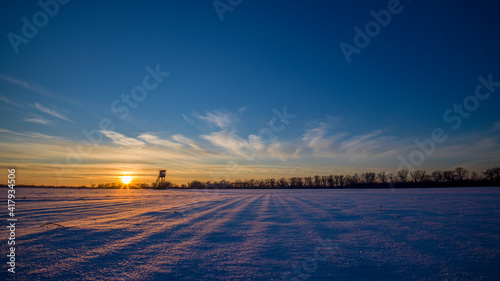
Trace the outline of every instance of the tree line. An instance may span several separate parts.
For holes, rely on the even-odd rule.
[[[493,186],[500,186],[500,167],[496,167],[488,169],[481,173],[470,171],[462,167],[458,167],[453,170],[438,170],[431,172],[421,170],[409,171],[404,169],[400,170],[395,173],[389,172],[382,172],[376,173],[372,172],[358,173],[351,175],[317,175],[309,177],[284,177],[277,179],[273,178],[263,179],[252,179],[228,181],[227,180],[202,182],[197,180],[192,181],[186,185],[178,186],[168,182],[160,188],[214,189],[255,189],[278,188],[391,188],[428,187]]]

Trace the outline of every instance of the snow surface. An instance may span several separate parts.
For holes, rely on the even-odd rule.
[[[488,188],[329,190],[223,190],[215,191],[171,190],[135,190],[45,189],[17,188],[16,210],[18,221],[16,231],[16,274],[7,273],[7,228],[1,227],[1,280],[500,280],[500,187]],[[53,225],[39,226],[46,222],[62,224],[64,228]],[[0,194],[6,198],[7,189],[0,189]],[[3,223],[7,226],[5,209]]]

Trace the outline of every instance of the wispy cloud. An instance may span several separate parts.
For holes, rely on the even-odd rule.
[[[196,142],[180,134],[176,134],[178,135],[173,135],[172,138],[173,139],[178,142],[184,145],[190,146],[191,148],[199,150],[200,148],[196,143]]]
[[[112,142],[118,145],[130,147],[139,147],[145,145],[145,143],[137,139],[133,138],[126,137],[125,135],[112,131],[106,130],[100,130],[100,132],[104,134],[107,137],[112,140]]]
[[[302,146],[295,153],[300,160],[311,163],[326,163],[345,168],[351,166],[357,169],[396,169],[399,164],[398,156],[402,155],[407,157],[411,152],[419,149],[415,144],[415,139],[422,139],[422,136],[398,138],[385,134],[385,130],[376,129],[365,133],[357,134],[350,132],[338,132],[335,126],[331,126],[328,122],[320,122],[315,126],[306,130],[302,137]],[[445,165],[449,164],[451,168],[461,162],[464,167],[474,167],[473,163],[479,159],[488,159],[482,165],[487,162],[491,163],[499,157],[500,145],[496,137],[485,138],[484,132],[451,138],[442,144],[436,144],[435,152],[426,159],[424,164],[419,169],[446,169]],[[279,156],[282,152],[278,145],[274,150]],[[291,150],[283,155],[290,155]]]
[[[50,125],[53,123],[49,120],[45,119],[42,117],[33,117],[31,118],[25,118],[24,121],[29,122],[36,123],[44,125]]]
[[[42,125],[52,125],[53,123],[52,121],[45,118],[37,114],[33,113],[30,113],[22,120],[26,122],[41,124]]]
[[[171,136],[170,139],[162,139],[157,136],[150,133],[144,133],[140,135],[139,134],[138,139],[142,140],[150,144],[157,145],[169,148],[178,151],[176,152],[181,152],[188,153],[194,155],[194,154],[199,155],[206,155],[208,152],[204,150],[194,141],[184,136],[179,134]]]
[[[11,135],[7,138],[10,139],[12,143],[17,143],[19,139],[24,141],[28,140],[32,140],[38,142],[48,142],[61,141],[65,141],[63,137],[52,136],[40,133],[34,132],[16,132],[6,129],[4,129],[0,128],[0,133],[3,133],[9,135]]]
[[[38,85],[29,83],[25,81],[15,78],[9,75],[6,75],[0,74],[0,79],[13,84],[17,85],[41,95],[47,97],[54,98],[55,96],[54,94],[42,87]]]
[[[6,103],[12,104],[13,102],[8,98],[4,96],[0,95],[0,100]]]
[[[195,123],[192,119],[188,118],[185,114],[182,114],[183,117],[186,121],[187,122],[190,124],[194,124]]]
[[[343,140],[340,144],[340,149],[343,150],[355,149],[357,147],[365,145],[368,143],[372,143],[372,141],[384,131],[380,130],[375,130],[365,134],[351,137],[351,138]]]
[[[406,147],[401,143],[395,143],[393,137],[383,135],[384,130],[375,130],[362,134],[354,135],[348,132],[332,132],[340,120],[328,118],[326,121],[322,121],[316,126],[307,130],[302,137],[304,147],[299,149],[303,155],[309,153],[316,158],[326,158],[338,160],[345,160],[351,162],[363,162],[377,158],[394,156],[398,151],[402,151]]]
[[[65,141],[64,138],[56,136],[52,136],[44,134],[33,132],[26,132],[28,133],[18,134],[20,135],[24,135],[32,138],[36,140],[53,141]]]
[[[240,118],[243,114],[251,105],[247,105],[239,108],[236,112],[232,112],[224,110],[205,111],[205,114],[201,114],[195,111],[191,116],[195,118],[190,118],[184,114],[182,114],[183,118],[190,124],[194,125],[200,129],[206,130],[206,123],[212,128],[224,129],[228,129],[235,130],[236,126],[240,122]],[[200,126],[199,124],[203,124],[205,126]],[[200,120],[202,122],[196,122]]]
[[[73,123],[75,123],[60,113],[53,109],[51,109],[41,105],[37,102],[35,102],[34,107],[40,111],[50,115],[57,118]]]
[[[251,107],[251,104],[248,105],[244,106],[243,106],[238,109],[238,114],[241,114],[245,111],[250,107]]]
[[[159,145],[172,148],[180,149],[182,146],[181,144],[174,142],[173,142],[169,140],[161,139],[158,137],[154,135],[148,133],[144,133],[140,135],[139,134],[138,138],[148,143],[156,145]]]
[[[259,136],[253,135],[249,135],[247,140],[237,136],[234,132],[225,130],[218,132],[214,132],[208,135],[201,135],[201,139],[202,138],[208,141],[213,145],[219,147],[224,148],[225,150],[244,157],[248,159],[251,159],[255,157],[256,153],[261,152],[265,147],[262,141]]]
[[[291,158],[296,158],[301,149],[300,148],[300,147],[295,144],[291,143],[285,143],[277,141],[273,141],[273,142],[269,144],[266,151],[268,155],[274,158],[278,158],[282,161],[286,161],[290,159]]]
[[[319,125],[313,128],[306,130],[302,137],[303,142],[309,147],[313,149],[315,153],[321,154],[326,150],[330,148],[336,143],[343,138],[347,136],[347,133],[342,132],[331,136],[327,136],[329,130],[338,124],[339,120],[335,118],[330,117],[325,120],[319,122]]]
[[[228,112],[224,112],[216,110],[217,111],[211,112],[207,112],[206,115],[202,115],[198,113],[194,113],[194,116],[202,121],[203,121],[212,126],[215,126],[224,129],[237,120],[237,116],[233,114]]]

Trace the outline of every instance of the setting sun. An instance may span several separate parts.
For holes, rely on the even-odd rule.
[[[132,181],[132,177],[130,176],[122,176],[121,179],[122,183],[127,184],[128,184]]]

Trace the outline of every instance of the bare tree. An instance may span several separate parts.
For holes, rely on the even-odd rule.
[[[471,173],[470,180],[471,180],[475,182],[477,182],[481,180],[482,180],[481,175],[474,171]]]
[[[318,187],[321,185],[321,177],[319,175],[315,175],[314,178],[314,184],[317,188]]]
[[[196,180],[191,181],[193,182],[188,183],[188,187],[191,188],[196,188],[194,189],[203,188],[206,186],[201,182]]]
[[[350,176],[350,185],[355,185],[359,184],[361,180],[360,179],[359,175],[356,172],[354,175]]]
[[[467,176],[469,172],[469,171],[461,167],[457,167],[456,169],[455,167],[455,174],[458,181],[462,182]]]
[[[413,172],[410,172],[410,174],[413,179],[415,183],[424,182],[426,177],[426,171],[422,170],[417,170]]]
[[[375,181],[376,176],[375,173],[371,172],[367,172],[363,174],[362,175],[363,179],[364,178],[365,183],[369,184],[373,184]]]
[[[301,177],[291,177],[289,180],[290,186],[293,187],[298,188],[302,188],[303,186],[303,181]]]
[[[404,169],[398,171],[398,178],[399,182],[404,183],[406,183],[408,178],[408,170]]]
[[[304,179],[304,183],[306,187],[312,187],[313,185],[313,181],[312,177],[305,177]]]
[[[329,175],[327,178],[327,181],[328,187],[334,187],[335,185],[335,180],[333,175]]]
[[[259,181],[258,179],[258,184],[259,188],[265,188],[267,187],[267,183],[265,179],[260,179]]]
[[[270,188],[274,188],[276,185],[276,179],[272,178],[268,179],[268,184]]]
[[[297,186],[301,187],[302,189],[303,185],[303,178],[302,177],[298,177],[297,180]]]
[[[288,182],[286,178],[283,177],[281,178],[277,181],[277,186],[281,188],[289,187],[288,186]]]
[[[348,186],[352,184],[351,176],[349,175],[345,175],[344,178],[344,182],[345,186]]]
[[[495,168],[488,169],[484,172],[483,173],[488,181],[493,182],[499,182],[500,180],[500,168],[498,167],[493,167]]]
[[[328,180],[328,176],[321,176],[321,185],[322,187],[326,187],[327,185]]]
[[[336,185],[342,187],[343,187],[345,178],[343,175],[336,175],[334,176],[336,183]]]
[[[455,172],[450,170],[445,170],[447,171],[443,171],[443,175],[444,181],[448,182],[452,182],[455,181]]]
[[[383,172],[379,172],[377,175],[377,178],[380,183],[385,184],[387,181],[387,176],[384,170]]]
[[[231,182],[224,179],[218,182],[215,182],[214,185],[218,188],[228,188],[232,187],[232,183]]]
[[[258,184],[256,184],[256,180],[255,179],[251,179],[248,181],[249,187],[254,187]]]
[[[443,172],[439,170],[437,170],[432,172],[431,177],[434,182],[439,183],[443,182],[444,180]]]
[[[397,180],[397,176],[393,173],[391,172],[387,174],[388,181],[389,180],[391,183],[395,183]]]

